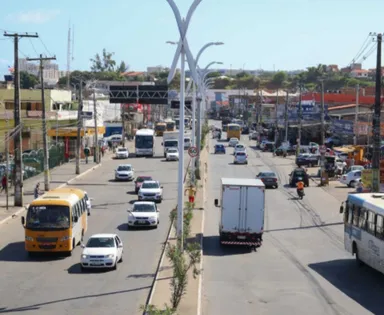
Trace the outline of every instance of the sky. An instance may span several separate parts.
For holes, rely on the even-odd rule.
[[[296,70],[319,64],[337,64],[344,67],[350,64],[371,32],[382,32],[384,28],[382,17],[384,6],[384,0],[202,0],[192,17],[187,36],[191,52],[195,56],[200,48],[208,42],[221,41],[225,45],[210,47],[204,52],[199,63],[201,67],[213,61],[223,62],[220,68],[235,69]],[[0,35],[3,31],[38,33],[39,39],[21,38],[19,46],[19,57],[36,57],[41,53],[48,56],[56,55],[60,70],[65,70],[67,65],[67,42],[69,25],[74,26],[74,43],[71,70],[90,70],[90,58],[104,49],[114,53],[114,57],[117,62],[124,61],[129,65],[131,71],[145,71],[148,66],[171,66],[176,47],[165,43],[168,41],[178,41],[179,34],[174,14],[166,0],[95,0],[91,1],[79,0],[54,1],[38,0],[13,0],[4,2],[0,14]],[[0,36],[0,74],[6,74],[9,66],[13,66],[13,40]],[[174,0],[180,9],[181,15],[185,17],[193,0]],[[376,51],[372,52],[363,63],[363,68],[371,68],[375,66]]]

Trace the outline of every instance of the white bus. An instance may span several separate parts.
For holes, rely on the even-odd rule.
[[[350,193],[345,204],[343,203],[340,208],[340,213],[344,213],[344,241],[345,249],[353,255],[354,254],[359,265],[366,264],[384,274],[384,193]]]
[[[152,129],[140,129],[136,131],[135,140],[135,150],[136,156],[154,156],[155,148],[155,131]]]

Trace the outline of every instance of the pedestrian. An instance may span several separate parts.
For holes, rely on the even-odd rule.
[[[101,146],[101,152],[103,158],[104,156],[105,150],[104,145],[102,148]]]
[[[185,191],[184,193],[185,195],[187,191],[188,193],[189,201],[190,203],[194,203],[195,199],[195,193],[196,191],[192,183]]]
[[[5,191],[7,187],[7,178],[5,174],[2,178],[2,187],[1,192]]]
[[[39,196],[40,192],[39,186],[40,188],[40,183],[37,183],[34,190],[34,197],[36,200]]]

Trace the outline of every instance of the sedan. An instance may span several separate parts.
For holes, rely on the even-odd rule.
[[[216,144],[214,147],[214,154],[218,154],[221,153],[225,154],[226,152],[225,146],[222,144]]]
[[[270,187],[278,189],[278,179],[275,173],[271,171],[267,171],[265,172],[261,172],[255,177],[261,180],[267,188]]]
[[[352,171],[344,175],[340,178],[340,183],[341,183],[348,186],[349,187],[356,187],[357,184],[360,180],[362,175],[362,171],[360,170],[354,170],[356,171]]]
[[[160,203],[162,202],[163,194],[163,186],[160,186],[160,183],[157,181],[144,181],[140,189],[138,194],[138,198],[141,202],[146,200],[150,201],[154,201]]]
[[[119,147],[121,148],[117,148],[116,153],[116,159],[127,159],[129,156],[129,152],[127,148]]]
[[[228,146],[231,147],[235,147],[239,142],[240,141],[236,138],[231,138],[229,141]]]
[[[128,210],[129,215],[128,216],[128,227],[135,227],[144,226],[153,227],[157,228],[159,223],[159,213],[160,209],[158,209],[155,203],[150,201],[138,201],[134,203],[132,210]]]
[[[110,268],[117,269],[118,263],[123,261],[123,243],[117,234],[97,234],[90,237],[86,245],[82,244],[83,251],[82,251],[80,264],[82,270],[89,268]]]
[[[138,176],[135,181],[135,193],[137,194],[139,192],[140,188],[144,181],[151,181],[154,179],[150,176]]]
[[[319,155],[315,155],[308,153],[302,153],[304,154],[300,154],[296,159],[296,165],[299,166],[307,166],[311,167],[319,164],[320,157]]]
[[[117,169],[115,171],[115,180],[127,180],[131,181],[134,180],[134,170],[131,164],[125,164],[123,165],[119,165]]]
[[[169,148],[166,154],[166,161],[178,161],[179,159],[179,154],[178,149],[174,148],[170,148],[170,150]]]

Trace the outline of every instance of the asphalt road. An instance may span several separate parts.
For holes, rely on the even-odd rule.
[[[47,256],[31,260],[24,251],[24,232],[19,219],[5,226],[0,226],[0,313],[31,314],[93,314],[139,314],[139,307],[146,301],[160,254],[169,226],[169,212],[176,205],[177,187],[177,162],[165,162],[162,158],[131,158],[125,161],[105,160],[100,168],[83,177],[71,185],[86,190],[90,196],[94,198],[92,214],[89,218],[89,228],[84,241],[91,235],[97,233],[118,233],[124,243],[124,262],[119,265],[117,271],[101,271],[81,273],[79,263],[82,248],[76,248],[72,257],[60,258]],[[130,207],[130,203],[138,197],[133,193],[134,187],[132,183],[114,181],[114,170],[119,163],[130,163],[134,166],[136,175],[150,175],[161,182],[164,187],[164,200],[160,205],[160,225],[158,229],[148,230],[127,230],[127,211]],[[162,156],[161,138],[156,140],[157,155]]]
[[[202,314],[206,315],[215,314],[227,315],[238,314],[312,314],[330,314],[334,315],[359,314],[383,314],[382,292],[384,292],[384,276],[367,267],[358,268],[352,256],[344,250],[342,218],[338,212],[340,201],[323,189],[313,186],[306,188],[306,195],[303,201],[296,200],[296,190],[285,186],[288,182],[288,175],[292,168],[292,161],[283,158],[273,157],[271,153],[260,153],[252,148],[247,135],[242,141],[248,146],[249,165],[232,165],[232,149],[228,149],[226,155],[210,155],[206,215],[205,219]],[[280,181],[280,189],[267,189],[266,194],[266,206],[264,242],[257,252],[251,252],[245,248],[234,247],[224,248],[220,247],[218,238],[219,208],[213,207],[214,199],[219,197],[220,177],[254,178],[260,170],[272,170],[278,174]],[[211,151],[216,140],[210,140]]]

